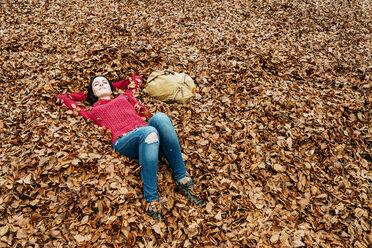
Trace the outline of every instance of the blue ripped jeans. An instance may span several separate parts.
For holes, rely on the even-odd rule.
[[[156,113],[149,121],[148,126],[136,128],[128,133],[124,136],[117,139],[113,145],[113,149],[132,159],[139,159],[139,165],[142,166],[141,171],[141,177],[143,184],[144,199],[148,202],[155,200],[158,200],[157,185],[158,156],[160,151],[165,155],[172,170],[172,175],[175,180],[180,180],[186,176],[186,168],[182,156],[178,138],[171,120],[168,116],[162,113]]]

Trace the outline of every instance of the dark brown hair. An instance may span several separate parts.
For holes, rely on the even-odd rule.
[[[88,88],[88,95],[87,100],[92,107],[94,103],[98,101],[99,98],[94,95],[93,90],[93,82],[95,78],[99,77],[103,77],[109,82],[112,92],[114,92],[114,88],[111,82],[106,76],[100,75],[96,75],[90,79],[90,82]]]

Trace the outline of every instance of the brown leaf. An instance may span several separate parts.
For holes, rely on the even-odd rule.
[[[274,166],[273,167],[275,171],[280,172],[281,172],[281,173],[286,171],[286,167],[279,164],[274,164]]]
[[[7,233],[9,229],[9,227],[7,226],[1,226],[0,229],[0,237],[3,237],[6,233],[7,235]]]
[[[222,211],[221,210],[213,217],[217,220],[222,220]]]

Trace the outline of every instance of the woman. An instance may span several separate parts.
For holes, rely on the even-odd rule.
[[[153,115],[141,104],[133,97],[133,92],[137,92],[141,83],[142,86],[142,78],[138,76],[131,77],[130,79],[117,82],[113,84],[104,76],[99,75],[92,78],[88,88],[88,96],[81,92],[77,93],[65,94],[57,96],[58,101],[65,104],[70,110],[77,108],[79,114],[85,118],[93,120],[96,125],[103,127],[107,130],[111,130],[113,149],[132,159],[138,159],[141,167],[141,178],[143,182],[143,189],[144,197],[147,202],[147,211],[150,216],[161,220],[157,189],[157,180],[158,156],[160,151],[165,155],[172,170],[172,175],[175,181],[176,185],[191,201],[197,205],[201,204],[202,200],[198,200],[191,194],[193,187],[194,181],[186,175],[186,168],[181,153],[179,142],[171,120],[167,115],[160,113]],[[86,98],[92,107],[91,110],[85,110],[83,106],[78,106],[76,102],[85,100]],[[115,88],[125,90],[125,94],[120,94],[114,98],[113,92]],[[148,123],[144,121],[145,117],[150,118]]]

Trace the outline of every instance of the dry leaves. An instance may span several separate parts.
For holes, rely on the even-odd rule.
[[[167,1],[67,1],[53,0],[49,1],[5,1],[0,7],[0,114],[1,156],[0,161],[0,247],[337,247],[368,247],[372,244],[371,227],[371,139],[372,135],[371,116],[371,5],[369,1],[239,1]],[[163,205],[163,223],[155,223],[145,212],[137,163],[114,153],[111,148],[109,134],[87,122],[74,111],[69,111],[55,103],[55,96],[62,93],[86,90],[89,77],[103,73],[115,82],[135,73],[146,77],[155,69],[170,69],[190,74],[198,85],[194,100],[188,105],[169,105],[155,101],[141,93],[139,97],[152,112],[163,111],[171,116],[177,130],[190,175],[197,181],[197,189],[207,202],[201,208],[191,205],[177,192],[165,160],[160,160],[158,178],[160,200]]]

